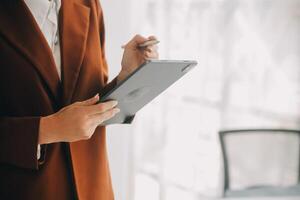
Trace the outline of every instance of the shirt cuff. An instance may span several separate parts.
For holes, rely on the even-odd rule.
[[[41,157],[41,145],[38,145],[37,148],[37,159],[39,160]]]

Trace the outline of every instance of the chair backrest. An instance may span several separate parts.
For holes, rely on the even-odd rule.
[[[236,130],[220,131],[219,134],[223,154],[224,166],[224,193],[228,190],[241,190],[255,187],[266,186],[291,186],[299,183],[300,155],[300,130],[254,129],[256,130]]]

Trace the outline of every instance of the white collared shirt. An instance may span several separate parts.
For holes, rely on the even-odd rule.
[[[58,15],[61,5],[61,0],[24,0],[24,1],[35,19],[49,46],[52,51],[56,66],[59,77],[61,78],[61,57],[59,40],[58,21]]]
[[[24,0],[24,1],[31,12],[37,23],[53,54],[54,59],[59,77],[61,78],[61,56],[59,39],[58,22],[58,15],[61,5],[61,0]],[[38,145],[37,158],[39,159],[41,155],[40,152],[40,145]],[[50,66],[46,66],[44,67],[48,67]]]

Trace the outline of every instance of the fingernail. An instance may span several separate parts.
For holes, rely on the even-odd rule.
[[[112,103],[114,108],[118,103],[118,101],[113,101]]]
[[[97,94],[93,97],[95,98],[99,98],[99,94]]]
[[[115,109],[114,110],[114,114],[116,114],[120,112],[120,110],[121,109],[117,108]]]

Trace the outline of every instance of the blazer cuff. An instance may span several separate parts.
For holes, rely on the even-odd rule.
[[[38,169],[39,163],[43,162],[45,152],[44,152],[42,147],[42,153],[40,161],[38,161],[37,156],[39,131],[40,117],[13,118],[0,118],[0,162],[5,164],[9,164],[24,168],[33,169]]]

